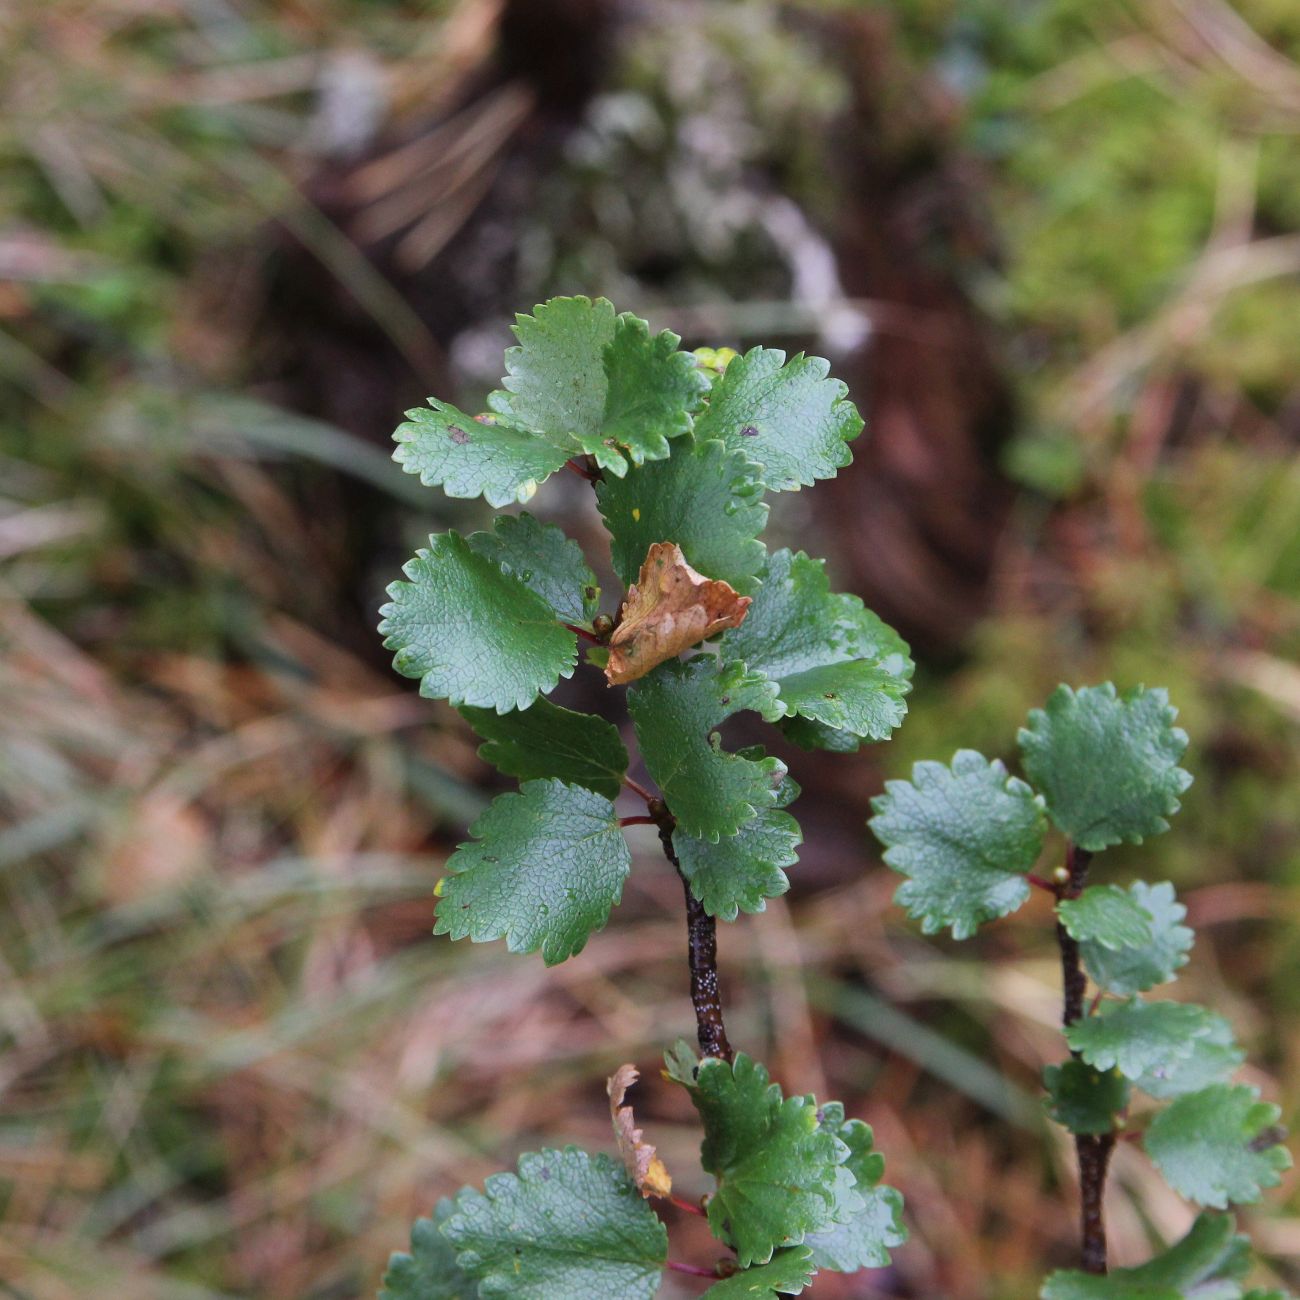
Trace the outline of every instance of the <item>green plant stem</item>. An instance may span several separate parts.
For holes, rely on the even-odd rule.
[[[687,914],[688,940],[688,958],[691,982],[691,996],[697,1022],[697,1037],[702,1053],[731,1062],[735,1055],[726,1034],[721,1002],[716,949],[716,921],[695,897],[684,874],[672,843],[672,836],[676,822],[663,800],[655,799],[649,805],[650,815],[657,824],[663,852],[682,880]]]
[[[1116,1137],[1112,1134],[1076,1135],[1075,1142],[1080,1174],[1082,1263],[1083,1272],[1105,1275],[1108,1268],[1104,1207],[1104,1189]],[[1063,975],[1063,1027],[1068,1028],[1085,1015],[1084,1003],[1087,983],[1078,943],[1058,920],[1056,927]],[[1067,848],[1066,866],[1067,878],[1056,890],[1058,900],[1079,898],[1085,886],[1091,854],[1070,843]]]

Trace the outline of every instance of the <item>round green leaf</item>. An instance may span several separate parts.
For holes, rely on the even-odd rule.
[[[688,835],[712,842],[735,834],[762,809],[775,807],[786,770],[780,760],[724,752],[715,729],[736,712],[751,709],[770,719],[776,714],[775,688],[760,675],[748,673],[743,664],[722,665],[712,656],[702,655],[688,661],[668,660],[632,686],[629,692],[629,708],[644,761],[681,828]]]
[[[474,840],[461,845],[448,861],[436,910],[436,933],[480,942],[504,937],[511,952],[541,951],[546,965],[554,965],[581,951],[591,933],[603,928],[631,867],[631,856],[611,801],[595,793],[554,780],[525,781],[519,792],[498,796],[470,830]]]
[[[885,740],[904,718],[913,667],[905,642],[854,596],[831,593],[822,562],[783,549],[772,555],[744,622],[724,634],[720,649],[724,657],[739,660],[777,683],[778,697],[786,714],[798,715],[833,731],[873,740]]]
[[[756,913],[765,910],[765,900],[783,895],[790,885],[783,869],[795,863],[802,834],[794,817],[775,808],[761,809],[734,834],[713,842],[675,830],[672,843],[688,886],[710,915],[733,922],[739,912]]]
[[[866,1207],[845,1164],[852,1152],[832,1131],[820,1127],[816,1105],[809,1097],[783,1098],[780,1088],[770,1082],[766,1069],[741,1053],[732,1065],[712,1056],[700,1062],[690,1092],[705,1128],[701,1154],[702,1166],[717,1178],[718,1188],[707,1204],[708,1220],[715,1234],[735,1248],[742,1268],[768,1262],[777,1248],[800,1245],[808,1234],[851,1219]]]
[[[540,482],[562,467],[573,451],[557,447],[531,433],[500,423],[495,416],[473,417],[431,396],[428,407],[406,411],[407,420],[393,434],[398,445],[393,456],[406,472],[416,475],[425,485],[440,486],[452,498],[483,497],[489,504],[498,507],[529,499]]]
[[[516,578],[545,601],[562,621],[588,627],[598,608],[600,589],[579,545],[555,525],[543,523],[525,511],[517,516],[500,516],[494,522],[492,530],[472,533],[466,540],[471,550],[496,564],[503,572]]]
[[[1019,738],[1025,769],[1034,787],[1043,794],[1052,821],[1081,848],[1095,852],[1120,842],[1138,843],[1169,828],[1168,818],[1180,809],[1179,795],[1191,784],[1192,776],[1177,765],[1188,744],[1187,734],[1172,724],[1177,714],[1164,690],[1138,687],[1120,697],[1112,683],[1074,690],[1063,684],[1051,695],[1044,710],[1033,710]]]
[[[1129,894],[1151,919],[1151,936],[1149,941],[1133,945],[1107,946],[1099,942],[1081,942],[1080,952],[1089,973],[1099,987],[1111,993],[1126,995],[1144,991],[1174,978],[1176,971],[1186,964],[1194,938],[1192,930],[1181,924],[1187,909],[1177,902],[1172,884],[1164,882],[1152,886],[1139,881],[1130,885]]]
[[[1044,1080],[1048,1095],[1046,1101],[1051,1117],[1074,1134],[1099,1135],[1115,1132],[1118,1115],[1127,1107],[1131,1090],[1128,1081],[1115,1071],[1102,1073],[1080,1060],[1070,1059],[1059,1065],[1049,1066],[1044,1069]]]
[[[1231,1025],[1221,1016],[1208,1012],[1209,1032],[1194,1038],[1186,1055],[1153,1063],[1135,1081],[1136,1085],[1150,1096],[1164,1100],[1199,1090],[1213,1083],[1226,1082],[1242,1064],[1246,1054],[1236,1045]]]
[[[576,296],[554,298],[534,308],[533,315],[517,314],[513,330],[519,342],[505,353],[506,371],[502,389],[489,395],[488,406],[519,427],[543,434],[555,444],[568,446],[570,456],[597,447],[607,391],[603,352],[614,336],[616,314],[610,301]]]
[[[872,1129],[860,1120],[845,1120],[843,1104],[832,1102],[820,1107],[819,1127],[836,1135],[850,1148],[850,1155],[845,1164],[856,1180],[855,1189],[864,1201],[863,1208],[842,1222],[808,1236],[805,1243],[812,1249],[812,1262],[819,1268],[842,1272],[853,1272],[866,1268],[884,1268],[890,1263],[889,1250],[905,1243],[908,1235],[902,1221],[903,1199],[897,1189],[881,1184],[885,1166],[884,1156],[873,1149]]]
[[[1132,894],[1114,885],[1089,886],[1077,898],[1060,901],[1057,908],[1058,916],[1067,933],[1080,942],[1088,942],[1108,950],[1132,948],[1150,943],[1153,937],[1152,927],[1153,919]]]
[[[676,542],[692,567],[707,577],[724,581],[740,592],[752,591],[767,554],[758,538],[766,525],[768,512],[754,465],[739,452],[727,450],[721,443],[682,438],[673,445],[671,458],[651,462],[619,479],[607,478],[597,486],[597,502],[611,534],[611,555],[615,570],[626,585],[635,582],[652,543]]]
[[[380,632],[385,635],[384,647],[395,651],[394,668],[402,675],[419,679],[422,696],[447,699],[453,704],[495,708],[498,712],[527,707],[539,694],[551,691],[562,677],[571,677],[577,662],[576,636],[561,625],[553,608],[525,584],[473,550],[460,535],[450,532],[429,537],[430,544],[403,567],[408,580],[396,582],[387,589],[392,601],[381,609]]]
[[[463,707],[461,713],[484,742],[478,755],[503,773],[524,780],[552,778],[584,787],[612,800],[618,797],[630,759],[615,726],[599,717],[562,708],[541,697],[526,709],[499,714],[492,710]]]
[[[1013,912],[1028,898],[1029,886],[1025,878],[1041,851],[1044,828],[1041,802],[1026,784],[1008,775],[1004,766],[968,749],[957,752],[950,768],[932,761],[915,764],[911,781],[887,781],[884,794],[872,800],[871,830],[886,848],[883,859],[894,870],[909,877],[896,893],[896,900],[921,921],[924,933],[934,933],[950,925],[955,939],[968,938],[984,922]]]
[[[507,1297],[511,1300],[558,1300],[569,1297],[600,1297],[604,1300],[648,1300],[655,1295],[667,1253],[667,1231],[621,1168],[603,1154],[594,1156],[571,1147],[521,1155],[517,1174],[491,1174],[482,1194],[467,1188],[457,1196],[454,1212],[443,1225],[444,1235],[456,1250],[459,1267],[478,1281],[481,1298]]]
[[[1066,1030],[1067,1044],[1091,1065],[1102,1072],[1117,1068],[1127,1079],[1138,1080],[1146,1072],[1186,1058],[1191,1054],[1196,1040],[1210,1035],[1213,1023],[1209,1013],[1197,1006],[1166,1001],[1146,1002],[1131,998],[1128,1002],[1104,1004],[1097,1013],[1078,1020]]]
[[[1155,1118],[1145,1136],[1145,1148],[1173,1190],[1198,1203],[1223,1210],[1230,1204],[1251,1204],[1259,1199],[1262,1189],[1278,1185],[1282,1172],[1292,1165],[1290,1154],[1280,1143],[1285,1134],[1275,1126],[1281,1111],[1277,1106],[1259,1101],[1258,1089],[1242,1085],[1216,1084],[1178,1098]]]
[[[698,438],[716,438],[762,465],[762,481],[770,491],[793,490],[833,476],[853,459],[847,444],[861,433],[864,423],[848,397],[844,382],[828,378],[829,362],[799,354],[787,361],[783,351],[758,347],[732,359],[710,393],[708,407],[697,419]]]

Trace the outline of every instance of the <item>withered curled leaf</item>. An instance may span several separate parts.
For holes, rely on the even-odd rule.
[[[605,672],[610,685],[629,683],[647,674],[652,668],[721,631],[741,625],[752,599],[738,594],[727,582],[707,578],[689,566],[679,546],[671,542],[652,543],[635,582],[629,589],[619,623],[609,641],[610,653]]]
[[[607,1090],[610,1100],[611,1117],[619,1150],[628,1173],[644,1197],[667,1197],[671,1191],[672,1181],[667,1169],[657,1154],[654,1146],[643,1141],[642,1129],[636,1128],[632,1107],[623,1103],[626,1092],[639,1078],[639,1072],[632,1064],[624,1064],[607,1080]]]

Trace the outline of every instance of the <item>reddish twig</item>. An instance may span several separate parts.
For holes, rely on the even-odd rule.
[[[680,1273],[697,1277],[709,1278],[716,1281],[718,1277],[717,1270],[672,1260],[668,1260],[665,1265],[669,1270]]]
[[[603,644],[602,639],[594,633],[588,630],[572,624],[565,622],[563,626],[581,638],[589,642],[596,644]]]
[[[707,1217],[706,1211],[698,1204],[677,1196],[670,1194],[666,1199],[677,1208],[685,1212],[702,1217]]]
[[[632,791],[643,799],[644,799],[648,806],[656,800],[656,796],[645,787],[629,776],[624,775],[623,783]]]
[[[577,459],[573,458],[565,462],[565,467],[590,482],[599,481],[602,477],[599,472],[594,470]]]
[[[625,827],[636,825],[658,825],[657,820],[653,816],[645,815],[630,816],[619,818],[619,827]]]
[[[1055,895],[1058,894],[1058,887],[1054,882],[1032,873],[1028,873],[1026,877],[1028,883],[1037,888],[1048,891]]]

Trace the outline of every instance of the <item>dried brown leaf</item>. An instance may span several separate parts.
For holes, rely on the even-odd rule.
[[[629,589],[619,623],[610,640],[610,656],[605,670],[609,684],[624,684],[640,678],[657,665],[721,631],[738,626],[745,617],[752,598],[739,595],[727,582],[705,578],[688,564],[678,545],[670,542],[652,543],[635,582]]]
[[[644,1197],[667,1197],[671,1190],[672,1180],[662,1160],[657,1156],[655,1147],[643,1141],[642,1129],[636,1128],[632,1107],[623,1103],[626,1092],[639,1078],[639,1073],[633,1064],[625,1064],[620,1066],[607,1082],[611,1114],[617,1145],[628,1173]]]

